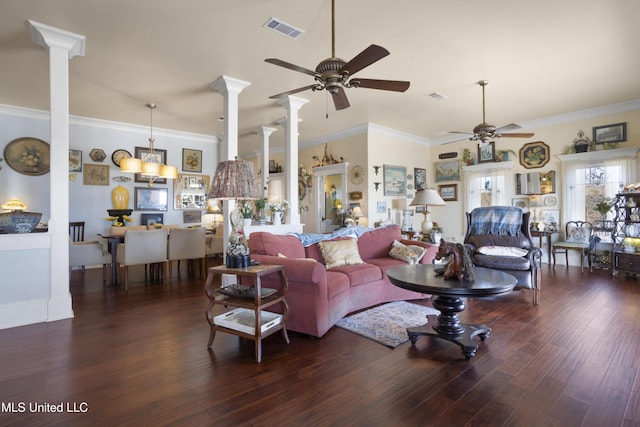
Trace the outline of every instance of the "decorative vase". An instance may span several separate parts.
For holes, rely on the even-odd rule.
[[[251,226],[252,222],[252,219],[250,218],[243,218],[243,228],[247,228],[247,227]]]
[[[128,209],[129,198],[129,194],[128,190],[120,185],[119,185],[113,189],[111,196],[114,209],[119,210],[123,210]]]
[[[281,225],[282,218],[283,212],[273,212],[273,225]]]

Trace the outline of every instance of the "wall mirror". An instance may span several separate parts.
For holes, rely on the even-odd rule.
[[[207,205],[207,198],[209,187],[209,175],[203,175],[179,174],[177,178],[174,181],[174,209],[206,209]]]
[[[347,162],[313,168],[313,194],[315,210],[315,218],[316,232],[320,233],[331,232],[340,227],[340,221],[339,214],[348,207],[346,198],[347,192],[347,169],[348,165]]]
[[[548,194],[556,192],[556,171],[550,171],[548,172],[534,172],[522,174],[516,174],[516,195],[525,195]]]

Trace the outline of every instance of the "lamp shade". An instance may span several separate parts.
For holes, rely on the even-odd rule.
[[[356,206],[352,209],[352,213],[353,217],[358,218],[362,217],[364,216],[363,212],[360,207],[361,206]]]
[[[229,160],[220,162],[217,166],[208,197],[215,199],[258,199],[262,197],[255,170],[251,162],[240,160]]]
[[[446,205],[444,201],[435,189],[421,189],[416,192],[415,198],[411,201],[410,206],[425,206],[429,205],[436,206],[441,206]]]
[[[129,157],[131,158],[122,158],[120,161],[120,171],[130,173],[138,173],[142,172],[142,160],[138,158]]]

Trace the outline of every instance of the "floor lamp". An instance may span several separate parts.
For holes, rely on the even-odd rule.
[[[428,209],[428,205],[437,206],[442,206],[446,204],[436,190],[432,189],[418,189],[415,198],[411,201],[410,206],[425,206],[424,219],[421,224],[421,230],[424,235],[428,235],[432,230],[434,225],[430,218],[430,213]]]

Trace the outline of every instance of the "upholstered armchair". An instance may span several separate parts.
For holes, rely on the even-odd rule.
[[[196,228],[172,228],[169,233],[168,251],[169,269],[169,280],[172,280],[172,267],[173,261],[178,261],[178,274],[180,271],[180,260],[188,260],[197,259],[200,264],[200,276],[206,268],[206,230],[203,226]]]
[[[530,213],[524,212],[518,208],[502,206],[477,208],[466,214],[467,222],[467,230],[464,240],[465,246],[469,252],[474,265],[503,271],[516,277],[518,282],[515,289],[531,289],[533,293],[532,301],[534,305],[540,304],[540,265],[542,252],[539,248],[535,247],[529,231],[529,221]]]
[[[565,231],[564,240],[556,242],[552,245],[553,263],[553,267],[555,270],[556,262],[556,253],[565,253],[565,263],[567,267],[569,266],[568,251],[575,251],[579,254],[581,271],[584,272],[584,259],[587,258],[590,273],[592,270],[592,255],[595,251],[596,244],[600,241],[599,237],[593,234],[593,228],[591,222],[581,221],[568,221],[565,226]]]

